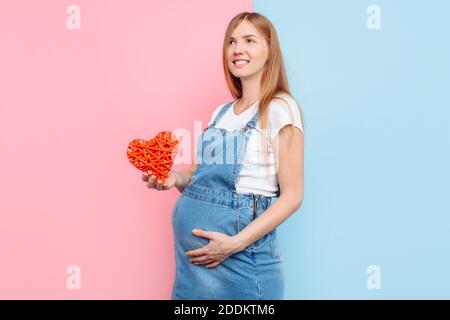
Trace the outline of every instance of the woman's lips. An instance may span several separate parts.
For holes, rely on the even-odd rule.
[[[239,60],[236,61],[232,63],[237,67],[235,68],[243,68],[249,64],[249,61]]]

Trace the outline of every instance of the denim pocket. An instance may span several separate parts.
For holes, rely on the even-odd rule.
[[[278,240],[277,235],[276,229],[272,231],[270,235],[271,235],[270,243],[271,245],[271,254],[273,259],[281,260],[281,251]]]

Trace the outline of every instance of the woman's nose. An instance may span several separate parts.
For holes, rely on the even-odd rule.
[[[242,53],[241,45],[240,42],[237,42],[234,48],[234,52],[235,54]]]

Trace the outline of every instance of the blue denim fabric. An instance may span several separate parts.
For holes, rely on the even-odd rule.
[[[200,229],[219,232],[232,236],[237,234],[268,208],[279,196],[279,191],[275,197],[252,194],[240,194],[236,192],[235,185],[244,157],[248,140],[259,116],[258,111],[243,129],[232,131],[214,127],[216,123],[232,105],[231,101],[223,107],[213,122],[200,137],[197,157],[200,163],[188,184],[178,198],[172,212],[172,221],[174,236],[176,270],[171,299],[193,299],[256,300],[283,299],[284,291],[284,276],[282,258],[275,229],[248,246],[243,250],[230,256],[216,267],[208,268],[203,265],[196,265],[189,262],[190,257],[185,255],[187,251],[205,246],[210,240],[193,235],[192,229]]]

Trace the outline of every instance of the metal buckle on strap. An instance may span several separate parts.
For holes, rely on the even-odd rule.
[[[257,211],[257,204],[259,199],[261,195],[258,194],[255,198],[255,196],[256,195],[252,194],[253,200],[253,220],[256,219]]]

